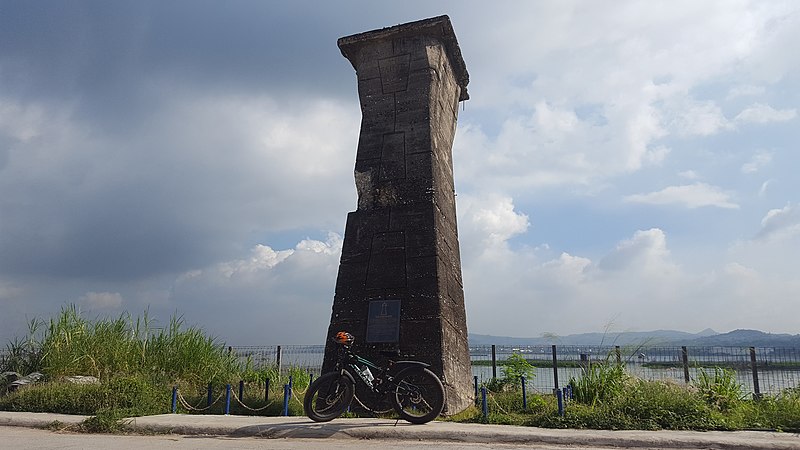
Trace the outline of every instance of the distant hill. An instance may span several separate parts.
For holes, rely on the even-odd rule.
[[[696,346],[739,346],[772,347],[787,347],[800,348],[800,335],[780,334],[775,334],[754,330],[739,329],[730,332],[711,336],[700,337],[695,339],[678,342],[679,345]]]
[[[496,345],[510,346],[563,345],[613,345],[628,346],[632,345],[663,346],[683,345],[690,346],[745,346],[768,347],[791,347],[800,348],[800,335],[778,334],[772,334],[754,330],[738,330],[720,334],[709,328],[698,333],[693,333],[671,330],[660,330],[640,332],[602,333],[587,333],[562,336],[546,336],[535,338],[526,338],[486,335],[469,333],[469,342],[471,346]]]

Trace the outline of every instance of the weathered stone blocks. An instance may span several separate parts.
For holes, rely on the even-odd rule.
[[[468,76],[449,18],[443,16],[341,38],[338,43],[343,55],[349,59],[356,71],[362,118],[355,168],[358,209],[348,215],[329,333],[346,329],[356,337],[357,351],[374,360],[381,362],[380,350],[396,350],[428,363],[442,379],[447,391],[446,413],[457,413],[472,403],[473,389],[469,357],[456,221],[455,198],[451,155],[459,101],[467,99]],[[400,300],[399,329],[397,334],[371,328],[371,336],[383,336],[370,342],[367,327],[370,302],[381,301],[391,305]],[[334,361],[333,346],[329,343],[323,369],[329,369]]]

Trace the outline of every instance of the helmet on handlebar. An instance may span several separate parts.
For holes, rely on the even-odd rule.
[[[345,345],[350,345],[354,342],[354,338],[350,333],[343,331],[339,331],[334,337],[334,341],[340,344]]]

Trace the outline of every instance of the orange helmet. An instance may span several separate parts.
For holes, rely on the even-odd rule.
[[[345,345],[350,345],[354,342],[354,338],[350,333],[343,331],[339,331],[334,337],[334,341],[340,344]]]

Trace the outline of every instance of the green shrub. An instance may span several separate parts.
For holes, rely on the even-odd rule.
[[[505,361],[502,368],[504,378],[507,384],[513,386],[520,387],[523,376],[527,381],[531,381],[535,376],[535,367],[528,362],[521,354],[514,352]]]
[[[695,429],[702,430],[719,428],[721,424],[716,420],[711,410],[698,395],[683,386],[668,382],[636,380],[629,384],[624,394],[617,397],[609,407],[622,413],[631,418],[631,422],[639,429]]]
[[[4,354],[0,356],[0,372],[12,371],[24,375],[41,370],[41,358],[42,360],[41,345],[35,339],[40,322],[35,319],[28,323],[29,335],[27,339],[22,339],[16,338],[8,342]]]
[[[50,382],[23,387],[6,396],[0,398],[0,410],[92,415],[104,410],[126,409],[128,415],[142,415],[169,412],[169,392],[144,379],[135,377],[120,377],[101,384],[75,384],[64,382]]]
[[[715,367],[713,376],[709,375],[705,370],[700,370],[695,386],[700,394],[707,404],[716,408],[721,411],[726,411],[740,403],[744,398],[741,384],[737,382],[734,371]]]
[[[800,393],[796,390],[789,389],[774,397],[765,397],[757,401],[742,401],[732,412],[738,413],[742,427],[775,429],[783,431],[800,432]]]
[[[498,393],[508,391],[517,391],[521,390],[521,381],[523,376],[528,381],[532,380],[535,376],[535,367],[528,362],[521,354],[514,352],[505,360],[500,362],[503,376],[500,378],[492,378],[482,384],[491,392]]]
[[[619,396],[622,392],[626,383],[630,378],[625,371],[623,364],[611,361],[607,359],[599,363],[589,363],[586,367],[582,369],[582,376],[578,378],[571,377],[569,384],[572,386],[573,393],[576,401],[585,404],[594,406],[599,402],[609,401]]]

